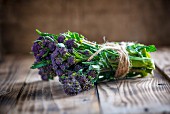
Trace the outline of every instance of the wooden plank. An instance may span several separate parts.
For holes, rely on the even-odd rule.
[[[59,83],[57,78],[54,80],[48,82],[44,81],[41,81],[40,77],[37,72],[36,70],[31,70],[29,77],[26,82],[26,85],[16,105],[9,113],[12,114],[25,114],[30,113],[43,114],[49,114],[47,113],[54,114],[58,113],[61,114],[92,114],[90,113],[96,114],[100,113],[98,101],[96,94],[95,88],[85,92],[83,92],[75,96],[69,96],[64,93],[60,84]]]
[[[10,78],[14,77],[10,75],[12,74],[10,73],[13,73],[17,70],[14,68],[17,68],[12,66],[14,66],[14,62],[13,62],[15,58],[10,56],[6,56],[4,61],[0,64],[0,78],[1,76],[0,85],[0,95],[7,93],[11,91],[8,87],[8,82],[12,80]]]
[[[154,53],[152,53],[152,58],[154,58],[155,63],[157,67],[161,72],[162,70],[162,74],[170,81],[170,48],[160,48]]]
[[[31,57],[11,56],[5,56],[4,59],[3,63],[0,64],[0,79],[1,77],[0,84],[0,114],[4,114],[8,112],[10,108],[14,106],[16,102],[20,92],[24,85],[25,80],[29,71],[30,63],[31,60],[33,60],[29,58]]]
[[[170,85],[166,80],[161,78],[160,74],[156,71],[155,72],[155,76],[157,77],[152,78],[152,77],[136,79],[121,80],[117,81],[99,84],[98,88],[99,92],[99,96],[101,104],[101,109],[104,114],[119,113],[147,113],[145,112],[152,113],[160,113],[169,112],[170,114],[170,95],[169,97],[170,91]]]

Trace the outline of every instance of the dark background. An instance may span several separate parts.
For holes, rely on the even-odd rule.
[[[0,11],[1,9],[0,28],[1,32],[0,41],[1,50],[5,53],[14,53],[29,54],[32,43],[38,36],[35,31],[36,28],[44,32],[57,33],[64,32],[68,30],[78,32],[82,34],[92,41],[96,41],[99,43],[103,43],[103,36],[106,36],[107,41],[135,41],[146,44],[154,44],[157,46],[170,46],[170,0],[0,0]]]

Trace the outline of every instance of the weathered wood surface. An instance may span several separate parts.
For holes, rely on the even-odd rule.
[[[69,96],[64,93],[61,86],[58,81],[58,79],[56,79],[52,81],[47,82],[45,81],[41,81],[41,80],[38,74],[35,70],[31,70],[29,76],[26,81],[26,85],[20,96],[16,105],[9,113],[12,114],[24,114],[30,113],[43,114],[54,114],[58,113],[65,114],[79,114],[80,112],[84,114],[98,114],[100,113],[99,106],[96,93],[94,88],[88,91],[75,96]]]
[[[6,114],[15,104],[16,103],[21,91],[23,88],[27,75],[29,71],[30,61],[31,60],[30,57],[22,56],[23,57],[18,56],[16,57],[10,56],[6,56],[4,59],[4,63],[3,61],[0,65],[0,114]]]
[[[153,53],[152,56],[154,58],[156,66],[161,72],[161,74],[162,72],[164,76],[170,81],[170,48],[160,48],[157,52]]]
[[[20,57],[16,56],[6,56],[4,62],[0,64],[0,114],[28,114],[32,113],[37,114],[51,114],[55,113],[64,114],[74,114],[85,113],[83,114],[92,113],[104,113],[102,114],[116,113],[170,113],[170,84],[165,78],[159,71],[155,70],[153,77],[149,76],[145,78],[132,79],[122,80],[104,83],[99,84],[94,88],[89,91],[83,92],[76,96],[69,96],[65,95],[57,79],[47,82],[41,80],[36,70],[29,70],[30,65],[33,61],[33,58],[25,56]],[[158,51],[159,55],[163,56],[159,50]],[[157,59],[154,60],[157,62]],[[164,59],[162,60],[168,60]]]
[[[148,112],[151,113],[155,113],[170,112],[170,95],[169,97],[170,91],[170,85],[167,81],[162,79],[158,79],[157,77],[152,78],[150,77],[151,78],[135,79],[121,80],[107,83],[99,84],[98,86],[100,102],[101,102],[101,107],[103,114],[119,113],[123,114],[124,113],[144,113]],[[155,71],[155,75],[161,75],[156,72]]]

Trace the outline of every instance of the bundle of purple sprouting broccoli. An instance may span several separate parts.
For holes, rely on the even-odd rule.
[[[119,60],[118,62],[119,54],[114,50],[104,50],[97,54],[97,56],[94,56],[92,60],[88,61],[89,57],[90,57],[97,51],[102,47],[98,43],[87,41],[84,36],[79,34],[75,32],[71,32],[69,31],[64,33],[56,34],[43,33],[38,30],[36,30],[40,37],[34,41],[32,48],[32,52],[35,58],[35,61],[31,68],[33,69],[38,68],[42,79],[46,81],[54,79],[54,77],[58,76],[58,78],[61,83],[66,94],[71,95],[75,95],[83,91],[88,90],[93,87],[95,83],[103,81],[108,81],[118,79],[114,75],[118,66]],[[129,42],[125,43],[124,44],[126,47],[131,65],[129,71],[125,77],[128,78],[139,76],[143,77],[150,73],[150,75],[155,67],[154,63],[150,56],[149,52],[153,52],[157,50],[154,45],[146,46],[142,44]],[[117,44],[121,44],[121,42],[113,42]]]

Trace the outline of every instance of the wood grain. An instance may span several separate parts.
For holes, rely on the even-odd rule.
[[[154,76],[148,76],[144,78],[121,80],[97,84],[97,87],[85,92],[83,92],[76,96],[69,96],[64,93],[60,84],[57,79],[46,82],[41,80],[37,70],[28,70],[33,61],[33,57],[23,56],[5,56],[4,61],[0,65],[0,114],[29,114],[31,113],[38,114],[93,114],[104,113],[102,114],[122,113],[120,114],[127,113],[170,113],[170,84],[162,74],[157,70],[154,71]],[[154,57],[155,61],[160,68],[168,75],[168,73],[165,69],[169,64],[169,48],[162,48],[152,55]]]
[[[147,113],[145,112],[152,113],[158,113],[169,112],[170,114],[170,95],[169,97],[170,91],[170,84],[164,79],[154,77],[154,78],[148,77],[150,78],[137,79],[121,80],[107,83],[99,84],[98,86],[100,102],[101,102],[101,109],[104,114],[118,113],[122,114],[123,113]],[[160,77],[160,73],[159,75],[157,71],[155,71],[155,76]]]
[[[152,58],[153,58],[155,62],[157,67],[168,80],[170,81],[170,48],[160,48],[154,53],[152,53]]]
[[[41,81],[40,77],[37,72],[38,71],[33,70],[32,69],[26,82],[26,86],[25,86],[23,91],[16,105],[9,113],[12,114],[25,114],[30,113],[43,114],[59,114],[80,114],[78,113],[85,114],[98,114],[100,113],[99,106],[96,94],[95,88],[91,89],[92,90],[87,91],[75,96],[69,96],[64,93],[61,86],[58,81],[58,79],[53,80],[48,82],[44,81]]]
[[[20,93],[24,85],[25,80],[29,71],[30,63],[30,57],[18,56],[6,56],[4,60],[0,65],[0,79],[1,77],[0,84],[0,114],[6,114],[9,110],[10,109],[14,106],[17,101],[18,96],[19,98],[19,93]]]

